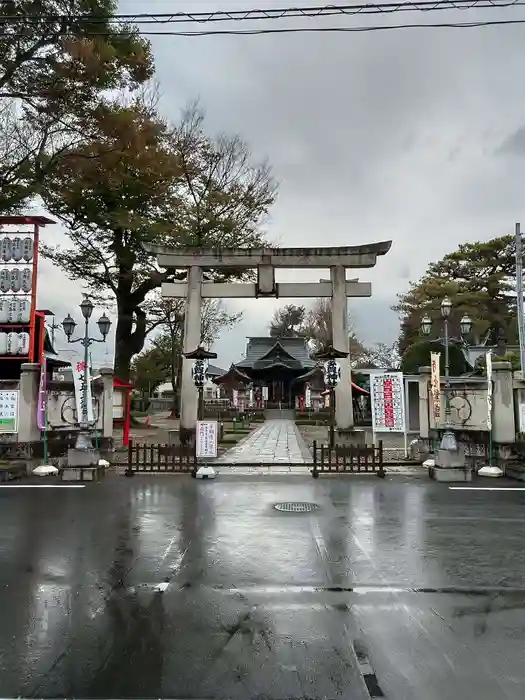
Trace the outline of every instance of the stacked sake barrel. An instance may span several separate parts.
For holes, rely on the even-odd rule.
[[[2,235],[0,239],[0,356],[28,356],[30,351],[30,336],[29,331],[31,319],[31,295],[33,280],[33,271],[31,263],[34,254],[33,245],[33,239],[28,237]]]

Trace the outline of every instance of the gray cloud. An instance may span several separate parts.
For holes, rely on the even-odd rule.
[[[246,139],[257,157],[268,157],[282,186],[268,226],[269,237],[287,245],[345,245],[392,239],[393,247],[374,270],[362,271],[360,277],[373,283],[373,299],[354,302],[358,329],[368,342],[393,340],[397,330],[396,316],[389,310],[398,292],[423,273],[427,265],[467,240],[482,240],[511,231],[515,220],[524,220],[520,159],[507,156],[524,150],[525,97],[522,90],[523,42],[521,28],[437,29],[350,34],[307,34],[201,38],[159,37],[152,39],[162,95],[161,110],[175,122],[183,105],[198,96],[206,110],[210,132],[234,132]],[[246,335],[264,333],[276,302],[244,302],[245,320],[217,344],[223,366],[238,357],[244,347]],[[381,18],[365,16],[342,21],[353,25],[518,18],[519,8],[391,15]],[[164,0],[122,0],[121,7],[125,12],[166,11]],[[249,1],[203,0],[198,8],[215,9],[250,7]],[[61,287],[50,279],[48,293],[54,288],[58,299]],[[315,272],[303,273],[311,280],[327,274]],[[264,7],[283,5],[265,0]]]
[[[503,155],[510,155],[525,156],[525,126],[522,126],[507,137],[499,147],[496,152]]]

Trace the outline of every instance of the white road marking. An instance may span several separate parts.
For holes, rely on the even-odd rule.
[[[7,488],[12,489],[27,488],[29,489],[34,488],[56,488],[60,489],[69,488],[85,488],[86,484],[78,485],[62,485],[58,484],[54,485],[47,484],[23,485],[15,485],[1,484],[0,488]]]
[[[449,490],[457,490],[478,491],[525,491],[525,487],[449,487]]]

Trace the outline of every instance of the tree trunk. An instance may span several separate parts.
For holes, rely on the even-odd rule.
[[[134,307],[122,302],[117,299],[118,317],[117,322],[115,342],[115,351],[114,372],[116,377],[122,381],[129,382],[131,373],[130,371],[132,358],[143,349],[146,337],[146,315],[143,310],[138,307]]]

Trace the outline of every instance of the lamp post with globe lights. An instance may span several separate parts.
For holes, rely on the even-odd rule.
[[[441,450],[457,451],[458,447],[451,423],[451,394],[449,353],[450,343],[465,345],[464,336],[468,335],[472,328],[472,319],[465,313],[460,321],[460,332],[461,336],[459,339],[450,336],[449,319],[452,307],[452,303],[447,296],[442,300],[441,307],[441,315],[443,319],[444,329],[444,333],[443,337],[431,342],[438,342],[444,344],[445,354],[445,410],[444,431],[440,445]],[[432,325],[432,320],[427,313],[421,318],[421,330],[423,335],[427,336],[431,333]]]
[[[80,429],[76,440],[75,449],[80,450],[88,450],[93,448],[90,432],[90,424],[88,410],[88,383],[89,349],[92,344],[98,342],[102,343],[106,341],[108,335],[111,327],[111,320],[104,314],[96,321],[103,339],[98,339],[89,337],[89,321],[94,309],[94,305],[86,294],[80,306],[81,311],[85,323],[83,336],[75,339],[72,338],[74,332],[77,324],[70,314],[62,321],[62,327],[67,338],[68,343],[73,343],[80,342],[84,349],[83,373],[82,380],[81,415],[78,417]]]

